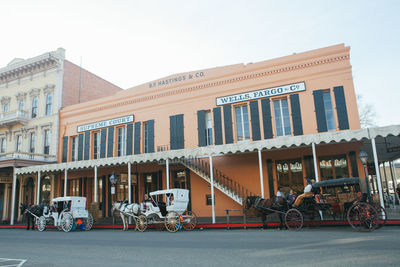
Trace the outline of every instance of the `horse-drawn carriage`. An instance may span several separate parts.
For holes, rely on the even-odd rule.
[[[59,197],[52,200],[52,204],[48,206],[43,206],[43,213],[39,216],[34,214],[32,215],[36,218],[36,222],[38,230],[41,231],[45,230],[47,225],[51,223],[55,226],[60,230],[67,232],[71,231],[74,225],[81,225],[83,230],[90,230],[93,225],[93,215],[86,210],[86,197],[80,197],[70,196],[68,197]]]
[[[192,212],[187,210],[189,199],[189,190],[183,189],[171,189],[167,190],[161,190],[149,193],[150,199],[145,200],[141,205],[141,206],[135,203],[131,204],[115,203],[113,208],[119,210],[124,224],[124,230],[127,230],[127,217],[134,217],[136,224],[136,229],[142,232],[146,230],[149,225],[159,224],[158,225],[164,224],[166,229],[170,232],[175,232],[182,228],[186,230],[192,230],[196,227],[197,221],[196,215]]]

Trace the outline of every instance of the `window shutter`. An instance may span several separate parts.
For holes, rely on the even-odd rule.
[[[254,141],[262,139],[261,138],[260,129],[259,114],[258,105],[258,101],[251,101],[250,104],[250,111],[252,130],[252,136]]]
[[[334,91],[336,106],[337,113],[339,125],[339,130],[344,130],[349,129],[349,125],[347,109],[343,86],[337,86],[339,87],[334,87]]]
[[[352,172],[352,177],[359,177],[357,162],[356,156],[356,152],[352,151],[349,154],[350,161]]]
[[[148,152],[150,153],[154,152],[154,120],[150,120],[146,123],[148,123]]]
[[[86,132],[85,134],[84,151],[84,160],[89,160],[90,146],[90,132]]]
[[[183,114],[178,114],[180,115],[170,116],[170,144],[171,150],[178,149],[183,149],[184,147],[184,127]]]
[[[184,149],[184,116],[183,114],[179,114],[178,116],[177,114],[177,135],[178,145],[178,149]]]
[[[113,152],[114,144],[113,146],[114,136],[114,127],[109,127],[108,130],[108,136],[107,153],[107,157],[113,157]]]
[[[200,110],[198,111],[197,111],[198,129],[198,146],[201,147],[205,146],[207,145],[206,138],[206,129],[205,114],[205,110]]]
[[[300,105],[299,100],[299,95],[297,94],[293,94],[291,95],[290,96],[291,110],[292,114],[293,132],[294,135],[302,135],[303,133],[302,122]]]
[[[261,106],[263,118],[263,125],[264,135],[264,139],[268,139],[273,138],[272,120],[271,118],[270,99],[262,99],[261,102]]]
[[[170,116],[170,149],[172,150],[177,149],[176,131],[176,116]]]
[[[127,133],[126,150],[126,155],[132,155],[133,139],[133,124],[127,124]]]
[[[315,90],[314,92],[313,90],[314,101],[316,117],[317,122],[317,126],[318,132],[327,132],[327,125],[326,121],[325,110],[323,100],[323,90]]]
[[[222,126],[221,115],[221,111],[220,107],[217,107],[213,109],[214,128],[215,145],[220,145],[223,143],[222,138]]]
[[[78,142],[78,161],[82,160],[83,158],[83,140],[84,136],[82,132],[80,135],[79,133]]]
[[[107,130],[108,129],[105,128],[101,129],[101,134],[100,151],[100,158],[105,158],[106,156],[106,140]]]
[[[68,136],[63,136],[63,144],[62,148],[63,146],[62,157],[62,162],[67,162],[67,158],[68,146]]]
[[[141,140],[140,142],[141,134],[141,123],[139,122],[135,122],[134,127],[134,154],[140,154],[140,148]]]
[[[225,139],[225,143],[228,144],[233,143],[233,133],[232,120],[232,116],[231,105],[225,105],[224,107],[223,105],[224,113],[224,121]]]

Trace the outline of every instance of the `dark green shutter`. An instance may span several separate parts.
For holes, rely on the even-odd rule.
[[[139,122],[135,122],[134,127],[134,154],[140,154],[140,148],[141,140],[140,142],[141,134],[141,123]]]
[[[127,124],[127,134],[126,151],[126,155],[132,155],[133,145],[133,124]]]
[[[349,154],[350,161],[352,172],[352,177],[359,177],[357,162],[356,156],[356,152],[352,151]]]
[[[101,129],[101,134],[100,151],[100,158],[105,158],[106,156],[106,141],[107,129],[105,128],[103,129]]]
[[[68,145],[68,136],[63,136],[63,143],[62,148],[63,146],[62,155],[62,162],[67,162]]]
[[[222,126],[221,115],[221,111],[220,107],[217,107],[213,109],[214,128],[215,145],[219,145],[223,144],[222,137]]]
[[[267,161],[268,180],[269,192],[270,198],[273,198],[275,196],[274,189],[273,171],[272,165],[272,161],[273,160],[269,159]]]
[[[184,125],[183,114],[178,114],[180,115],[170,116],[170,144],[171,150],[178,149],[183,149],[184,147]]]
[[[170,149],[172,150],[177,149],[176,125],[176,116],[170,116]]]
[[[83,133],[81,134],[79,134],[78,141],[78,160],[82,160],[83,158],[83,145],[84,137]]]
[[[317,91],[313,91],[314,101],[316,117],[317,122],[317,126],[318,132],[327,132],[327,124],[326,120],[325,109],[323,99],[323,90],[315,90]]]
[[[228,144],[233,143],[233,131],[232,120],[232,116],[231,105],[225,105],[224,107],[223,105],[224,113],[224,121],[225,139],[225,143]]]
[[[113,157],[113,153],[114,143],[113,145],[114,139],[114,127],[109,127],[108,130],[108,136],[107,153],[107,157]]]
[[[86,132],[85,134],[84,151],[84,160],[89,160],[90,146],[90,132]]]
[[[147,128],[148,126],[148,132],[147,130],[148,138],[148,152],[150,153],[154,152],[154,120],[150,120],[146,123],[148,123]]]
[[[349,125],[347,109],[343,86],[337,86],[339,87],[334,87],[334,92],[336,105],[337,117],[338,115],[339,128],[340,130],[344,130],[349,129]]]
[[[303,134],[302,121],[300,105],[299,100],[299,95],[297,94],[294,94],[290,95],[291,110],[292,116],[293,130],[293,134],[296,135],[301,135]]]
[[[258,105],[258,101],[251,101],[250,103],[250,107],[252,131],[252,137],[254,141],[262,139],[261,138],[260,127],[259,114]]]
[[[261,106],[263,118],[263,125],[264,135],[264,139],[268,139],[273,138],[273,133],[271,116],[270,101],[269,99],[262,99],[261,102]]]
[[[198,111],[197,111],[198,129],[198,146],[201,147],[205,146],[207,145],[206,134],[206,127],[205,114],[205,110],[200,110]]]
[[[308,156],[304,156],[304,161],[306,174],[306,178],[315,179],[315,175],[314,164],[313,156],[311,155],[306,155]]]

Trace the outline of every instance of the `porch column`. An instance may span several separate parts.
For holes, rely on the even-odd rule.
[[[94,202],[97,202],[97,193],[98,183],[97,170],[97,166],[94,166]]]
[[[373,153],[374,163],[376,171],[377,180],[378,190],[380,200],[380,204],[383,208],[384,206],[383,196],[382,189],[382,185],[381,181],[379,165],[378,160],[376,149],[375,138],[373,138],[372,137],[371,142]]]
[[[262,159],[262,154],[260,149],[258,149],[259,168],[260,176],[260,180],[261,194],[261,198],[264,198],[264,193],[263,176]]]
[[[316,182],[319,182],[319,177],[317,165],[317,161],[316,152],[315,144],[313,141],[312,146],[313,157],[314,167]]]
[[[15,172],[17,168],[13,167],[13,177],[12,194],[12,203],[11,208],[12,206],[11,212],[11,216],[10,225],[14,225],[14,221],[15,205],[16,186],[16,183],[17,177]]]
[[[395,200],[395,204],[397,204],[398,206],[400,197],[398,194],[397,196],[397,178],[396,169],[394,164],[392,160],[390,163],[390,164],[392,180],[394,189]]]
[[[64,197],[66,197],[67,193],[67,173],[68,173],[67,169],[65,169],[65,173],[64,186]]]
[[[386,188],[387,189],[386,192],[388,204],[388,206],[390,206],[391,200],[390,192],[389,187],[388,180],[386,172],[386,162],[384,162],[382,163],[383,167],[384,179],[385,180]]]
[[[167,157],[166,162],[166,189],[169,190],[170,184],[169,179],[170,181],[169,168],[169,160]]]
[[[214,197],[214,184],[213,169],[212,156],[209,156],[210,166],[210,172],[211,188],[211,192],[212,210],[212,223],[215,224],[215,207],[214,202],[215,204]]]
[[[128,200],[129,204],[132,203],[131,190],[131,162],[128,162]],[[132,216],[129,216],[129,224],[133,223],[132,222]]]
[[[37,179],[38,180],[37,183],[37,199],[36,204],[39,205],[40,203],[40,188],[41,184],[40,186],[41,174],[39,169]]]

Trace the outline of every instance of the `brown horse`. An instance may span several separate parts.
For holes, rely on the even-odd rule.
[[[263,199],[258,196],[249,196],[246,200],[246,204],[245,211],[253,207],[254,207],[257,212],[257,216],[261,218],[263,225],[263,229],[267,229],[266,219],[268,215],[274,213],[278,213],[280,222],[279,230],[283,228],[284,214],[288,211],[289,207],[288,203],[286,199],[281,197],[274,197],[270,199]]]

